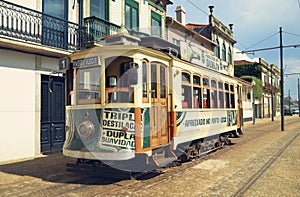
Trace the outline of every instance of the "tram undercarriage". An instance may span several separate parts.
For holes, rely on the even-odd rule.
[[[211,136],[204,138],[195,140],[178,145],[177,149],[173,151],[170,144],[152,150],[152,155],[148,156],[145,154],[136,154],[135,158],[127,160],[107,161],[109,160],[101,161],[100,160],[82,159],[78,158],[76,163],[67,163],[67,171],[76,172],[101,172],[101,169],[112,168],[117,170],[133,172],[142,172],[155,170],[159,168],[177,166],[184,162],[187,162],[196,158],[202,157],[216,150],[224,147],[224,145],[232,145],[230,138],[236,137],[235,132],[228,132],[217,135]]]

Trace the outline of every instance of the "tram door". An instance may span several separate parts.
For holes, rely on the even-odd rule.
[[[167,106],[167,67],[162,64],[156,63],[152,63],[151,66],[151,109],[150,113],[151,137],[151,143],[152,147],[159,146],[168,143],[168,129]]]
[[[60,77],[42,75],[41,82],[41,128],[40,133],[41,137],[40,141],[41,145],[41,152],[44,152],[62,149],[65,138],[65,108],[64,85],[64,78]]]

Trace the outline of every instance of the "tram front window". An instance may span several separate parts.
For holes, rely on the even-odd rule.
[[[92,103],[99,103],[100,101],[100,68],[98,65],[97,67],[79,68],[77,71],[77,90],[78,100],[79,104]]]

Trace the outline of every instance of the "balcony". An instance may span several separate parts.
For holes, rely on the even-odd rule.
[[[88,44],[89,42],[91,46],[95,42],[103,42],[103,39],[107,36],[113,35],[118,33],[118,31],[121,27],[115,24],[105,20],[99,18],[94,16],[92,16],[84,19],[84,24],[87,30],[88,38]],[[141,38],[150,36],[149,34],[142,32],[134,30],[128,30],[128,33],[133,36]]]
[[[103,42],[103,37],[106,36],[117,34],[118,30],[121,27],[117,25],[109,22],[109,21],[104,20],[94,16],[92,16],[84,19],[84,23],[87,30],[88,38],[88,43],[101,42]]]
[[[95,42],[103,42],[104,37],[116,34],[120,28],[120,26],[94,16],[88,17],[84,19],[84,26],[81,26],[75,23],[51,16],[38,11],[5,1],[0,0],[0,42],[3,47],[19,49],[36,53],[49,55],[49,48],[55,51],[53,56],[56,56],[64,51],[66,53],[78,50],[86,49],[88,47],[93,46]],[[128,30],[129,34],[140,38],[150,36],[149,34],[133,30]]]
[[[28,43],[36,44],[42,46],[48,46],[52,48],[68,50],[73,51],[83,49],[86,47],[86,28],[77,24],[71,22],[47,15],[37,11],[21,6],[5,1],[0,0],[0,37],[5,38],[11,38]]]

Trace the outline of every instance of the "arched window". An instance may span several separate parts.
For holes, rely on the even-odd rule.
[[[224,87],[223,82],[219,81],[218,84],[218,107],[220,108],[224,108]]]
[[[202,83],[203,81],[203,108],[210,108],[210,89],[209,85],[210,87],[209,79],[207,78],[203,78]]]
[[[201,81],[201,77],[196,75],[194,76],[193,77],[193,104],[194,108],[202,108],[202,94],[201,87],[202,89]]]
[[[228,49],[228,63],[231,64],[232,64],[232,54],[230,46]]]
[[[225,108],[230,108],[230,96],[229,89],[229,85],[230,84],[226,83],[224,85],[225,89],[224,87],[225,97]]]
[[[226,61],[226,48],[225,43],[223,43],[222,52],[222,60],[225,61]]]
[[[190,108],[192,107],[192,103],[191,100],[192,102],[191,87],[191,75],[189,73],[183,72],[182,73],[182,108]]]
[[[211,90],[211,107],[214,108],[218,108],[217,97],[217,84],[216,80],[211,80],[211,84],[210,88],[211,86],[210,92]]]
[[[215,52],[215,56],[219,58],[220,58],[220,48],[218,39],[216,39],[216,43]]]

